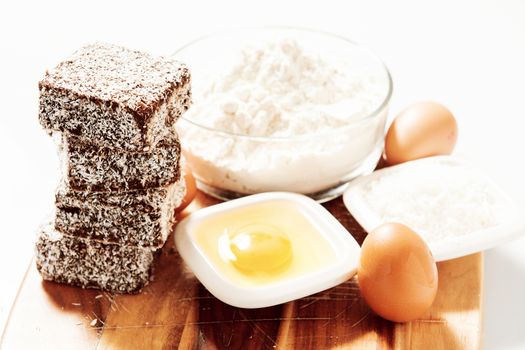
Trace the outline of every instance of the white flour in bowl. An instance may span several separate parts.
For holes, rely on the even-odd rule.
[[[194,104],[178,124],[185,153],[197,178],[211,186],[240,193],[252,193],[276,190],[294,191],[308,194],[321,191],[347,181],[351,173],[370,157],[375,158],[371,163],[377,161],[381,152],[387,106],[374,117],[367,117],[378,108],[386,97],[388,86],[385,72],[362,65],[353,67],[351,57],[337,58],[322,58],[309,52],[293,40],[283,40],[257,47],[245,48],[227,74],[211,79],[194,92]],[[188,120],[225,133],[217,133],[192,125]],[[227,133],[254,136],[259,138],[236,137]]]

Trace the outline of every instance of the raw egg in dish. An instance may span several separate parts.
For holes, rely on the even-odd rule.
[[[184,260],[206,288],[219,299],[231,305],[247,308],[266,307],[303,297],[332,287],[349,279],[357,270],[359,247],[356,241],[329,212],[313,200],[305,196],[288,193],[265,193],[246,197],[196,211],[178,224],[175,233],[176,246]]]
[[[397,322],[405,322],[418,318],[431,306],[436,296],[438,284],[438,276],[436,264],[428,247],[421,237],[407,226],[396,223],[388,223],[380,226],[371,232],[363,242],[358,270],[358,278],[361,294],[372,310],[385,319]]]
[[[419,102],[408,107],[399,113],[392,123],[385,138],[385,155],[387,162],[391,165],[402,163],[408,161],[430,156],[450,154],[453,150],[457,139],[458,131],[456,120],[450,111],[441,104],[433,102]]]
[[[299,211],[292,204],[276,201],[267,203],[262,203],[239,209],[204,221],[195,228],[194,236],[199,247],[225,277],[239,285],[246,286],[254,286],[274,283],[301,275],[308,272],[321,270],[335,261],[336,255],[332,244],[316,231],[316,227]]]
[[[230,259],[233,264],[239,269],[251,273],[265,272],[268,273],[276,273],[281,269],[285,268],[292,260],[292,244],[286,233],[285,233],[275,226],[266,224],[250,224],[240,229],[229,237],[223,236],[223,244],[219,243],[219,249],[221,249],[226,259]]]

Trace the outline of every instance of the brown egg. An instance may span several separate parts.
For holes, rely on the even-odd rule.
[[[400,112],[391,125],[387,133],[385,140],[385,154],[387,162],[392,165],[402,163],[408,161],[430,156],[450,154],[454,148],[457,138],[458,131],[456,120],[450,111],[441,104],[433,102],[420,102],[412,105]]]
[[[195,197],[197,192],[196,181],[188,164],[186,163],[184,170],[184,179],[186,187],[186,193],[180,205],[176,210],[178,212],[182,211],[185,208],[192,202]]]
[[[419,235],[405,225],[394,223],[388,223],[382,225],[371,232],[366,238],[362,246],[358,274],[358,281],[362,295],[372,310],[385,319],[397,322],[404,322],[419,318],[432,304],[436,295],[438,284],[438,276],[436,264],[427,245]]]

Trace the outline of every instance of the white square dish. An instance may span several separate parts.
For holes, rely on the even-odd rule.
[[[379,170],[351,182],[343,196],[345,206],[364,229],[369,232],[384,223],[393,221],[405,224],[420,233],[427,243],[436,261],[441,261],[460,257],[487,249],[525,233],[525,219],[519,215],[519,209],[506,193],[501,190],[496,184],[480,171],[461,160],[450,156],[437,156],[412,161]],[[369,191],[383,179],[392,175],[403,177],[407,184],[401,184],[394,192],[401,193],[405,190],[400,186],[407,186],[407,194],[400,202],[413,199],[415,193],[410,190],[410,181],[416,179],[416,176],[428,176],[432,170],[442,168],[442,174],[448,175],[447,168],[452,172],[460,170],[467,172],[473,182],[479,182],[485,184],[491,195],[491,200],[497,202],[501,218],[501,222],[495,225],[470,232],[453,236],[447,235],[437,238],[428,239],[430,229],[426,232],[426,227],[416,227],[402,218],[403,212],[392,215],[385,221],[374,207],[381,207],[380,201],[384,199],[385,203],[392,203],[392,193],[384,193],[382,198],[375,198],[376,203],[372,203],[366,198],[365,191]],[[440,210],[451,209],[441,207],[433,200],[431,196],[427,196],[428,200],[421,206],[419,214],[430,221],[435,220],[440,216]],[[442,180],[435,174],[427,178],[429,182]],[[461,198],[458,193],[455,198]],[[474,207],[478,203],[471,203]],[[436,193],[437,197],[442,193]],[[398,203],[401,207],[404,203]]]
[[[303,195],[281,192],[271,192],[254,195],[204,208],[193,213],[178,224],[175,233],[175,242],[178,250],[183,259],[199,280],[215,297],[228,304],[243,308],[255,308],[266,307],[290,301],[325,290],[346,281],[356,273],[360,250],[359,245],[348,231],[323,207],[313,200]],[[310,223],[317,233],[333,250],[334,258],[328,265],[287,278],[266,283],[252,285],[240,283],[236,280],[231,278],[221,267],[224,262],[217,263],[207,251],[197,236],[201,224],[227,214],[239,212],[251,206],[264,205],[268,206],[276,205],[277,209],[283,203],[297,209],[298,213]],[[215,242],[211,232],[209,246],[219,249],[219,241]],[[223,226],[216,229],[223,230]]]

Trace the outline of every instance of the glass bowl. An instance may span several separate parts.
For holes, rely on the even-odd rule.
[[[356,177],[372,172],[380,159],[383,149],[385,125],[392,88],[392,81],[389,71],[380,59],[368,49],[342,37],[313,30],[283,27],[261,27],[235,30],[213,34],[191,42],[176,51],[174,57],[188,65],[192,75],[193,105],[177,122],[177,131],[180,136],[184,156],[187,160],[201,190],[215,197],[226,200],[260,192],[281,191],[301,193],[321,202],[337,197],[345,190],[349,181]],[[373,84],[360,83],[364,87],[358,92],[369,99],[367,108],[355,110],[339,107],[335,113],[340,113],[341,123],[334,128],[325,128],[320,120],[320,129],[301,134],[284,135],[254,135],[231,130],[226,127],[207,123],[215,117],[211,115],[200,115],[204,103],[214,103],[214,98],[204,100],[203,93],[213,80],[228,72],[245,47],[264,42],[280,42],[284,40],[293,41],[307,52],[332,64],[337,65],[344,61],[343,70],[357,77],[364,71]],[[350,101],[355,93],[348,90]],[[212,108],[201,113],[209,113]]]

